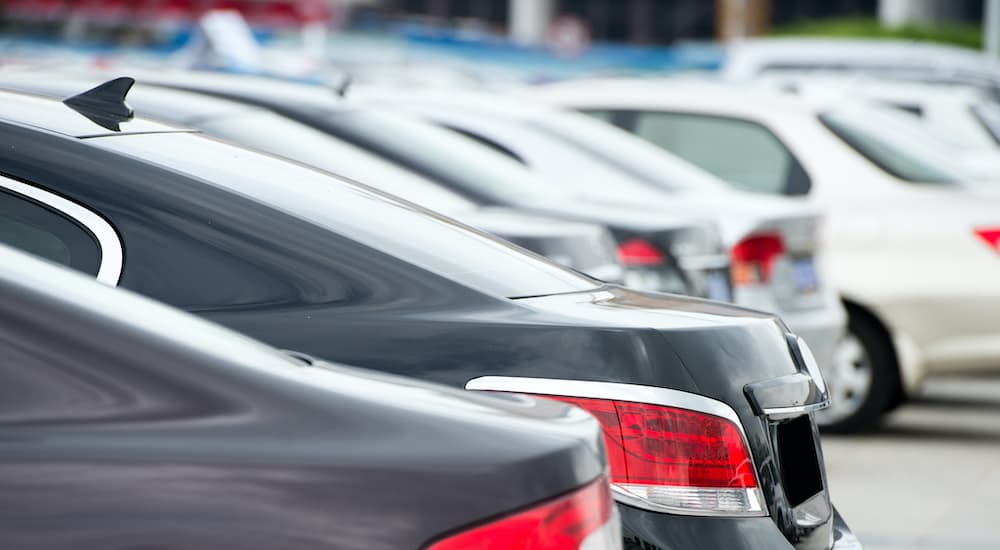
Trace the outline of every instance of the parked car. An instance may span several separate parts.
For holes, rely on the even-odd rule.
[[[617,257],[617,245],[608,229],[592,224],[563,220],[500,206],[481,206],[417,174],[355,146],[265,109],[204,95],[137,84],[129,93],[129,103],[146,117],[168,123],[197,129],[209,135],[247,147],[278,155],[356,180],[424,206],[506,239],[559,263],[609,282],[623,282],[624,271]],[[29,72],[0,75],[0,88],[62,98],[104,82],[91,76],[49,75],[44,79]]]
[[[0,245],[0,368],[4,381],[0,394],[0,505],[0,536],[8,547],[24,549],[141,548],[341,549],[358,547],[390,549],[515,548],[621,548],[621,537],[606,476],[600,426],[586,412],[547,400],[480,395],[283,353],[204,321]],[[5,240],[46,238],[35,219],[18,224],[5,209],[1,230]]]
[[[983,90],[995,98],[1000,98],[1000,62],[980,52],[957,46],[911,41],[876,39],[782,37],[778,38],[761,38],[737,41],[726,47],[719,75],[722,79],[738,82],[746,82],[762,76],[805,74],[856,74],[910,81],[974,86]]]
[[[463,388],[528,393],[574,399],[602,422],[626,545],[698,548],[857,548],[857,542],[831,504],[813,415],[826,401],[823,379],[806,345],[772,316],[697,299],[640,292],[593,280],[413,204],[310,168],[131,116],[122,98],[128,80],[59,102],[9,93],[0,94],[0,168],[4,218],[31,221],[37,239],[7,239],[11,244],[66,263],[102,280],[174,305],[286,350]],[[45,218],[76,223],[43,223]]]
[[[435,126],[381,109],[366,108],[320,87],[255,77],[186,72],[147,75],[147,82],[172,88],[196,91],[265,108],[365,149],[436,182],[483,206],[513,208],[551,217],[603,225],[611,230],[617,242],[619,258],[624,265],[627,284],[640,289],[685,294],[726,301],[732,296],[728,273],[728,259],[722,247],[717,224],[703,217],[665,213],[654,209],[641,209],[626,201],[622,204],[605,200],[589,200],[579,193],[546,184],[510,158],[471,140]]]
[[[1000,258],[1000,203],[984,194],[973,193],[961,184],[961,176],[949,170],[941,151],[929,150],[894,132],[878,109],[841,99],[828,105],[805,102],[786,94],[707,83],[625,81],[560,84],[546,92],[551,101],[600,116],[747,190],[791,196],[829,208],[826,228],[832,280],[847,305],[849,337],[828,376],[834,404],[824,419],[834,427],[849,429],[870,425],[879,415],[916,390],[927,373],[996,368],[1000,365],[1000,278],[994,277]]]
[[[945,151],[955,169],[967,173],[970,178],[983,182],[996,181],[1000,172],[1000,105],[979,89],[964,86],[917,83],[856,77],[782,77],[762,80],[765,84],[801,95],[813,101],[833,102],[844,96],[852,101],[863,100],[895,110],[894,123],[902,137],[934,141],[925,146]],[[885,115],[880,118],[886,120],[891,115]]]
[[[820,219],[818,209],[784,197],[773,197],[734,190],[714,176],[630,134],[580,114],[528,103],[525,99],[451,90],[418,92],[384,89],[362,92],[363,102],[377,108],[390,108],[424,118],[505,152],[550,183],[604,202],[628,200],[675,215],[683,212],[715,220],[731,260],[732,301],[743,306],[775,313],[797,334],[806,340],[823,368],[830,369],[836,348],[843,336],[847,317],[837,294],[820,275],[818,238]]]

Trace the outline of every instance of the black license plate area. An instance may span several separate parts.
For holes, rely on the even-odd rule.
[[[823,490],[823,486],[816,441],[809,416],[802,416],[777,425],[776,430],[776,443],[784,491],[792,507],[796,507]]]

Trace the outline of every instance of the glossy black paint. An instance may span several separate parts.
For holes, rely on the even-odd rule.
[[[349,121],[336,115],[349,115],[370,109],[351,104],[332,94],[315,94],[303,89],[301,95],[289,98],[290,84],[271,81],[254,81],[264,85],[240,86],[240,78],[210,77],[193,77],[178,83],[163,77],[143,80],[148,84],[201,93],[268,109],[390,159],[480,203],[528,208],[545,214],[606,225],[617,231],[625,231],[637,234],[668,231],[675,228],[687,227],[694,221],[685,217],[637,212],[632,208],[618,208],[609,204],[596,204],[578,200],[570,196],[562,196],[559,201],[540,201],[528,196],[515,200],[478,192],[465,180],[437,169],[437,159],[421,160],[419,154],[402,156],[393,148],[387,147],[368,133],[360,134]],[[413,143],[414,152],[420,152],[420,143]]]
[[[803,371],[791,356],[783,324],[769,316],[715,303],[606,286],[521,299],[476,290],[453,279],[360,244],[317,222],[322,204],[297,204],[276,195],[266,202],[187,176],[177,170],[144,162],[124,143],[152,137],[128,136],[83,141],[4,124],[0,135],[11,148],[0,151],[0,172],[46,188],[85,204],[107,218],[120,232],[127,250],[122,286],[181,307],[282,348],[301,350],[317,356],[462,387],[471,378],[486,375],[524,376],[622,382],[666,387],[708,396],[729,404],[742,418],[771,517],[748,520],[692,518],[634,511],[639,519],[626,521],[626,535],[649,548],[700,548],[706,534],[697,527],[718,523],[732,548],[781,547],[792,541],[801,549],[826,548],[834,518],[806,531],[795,526],[773,451],[772,422],[756,414],[743,392],[746,385]],[[289,193],[289,182],[275,181],[273,194]],[[198,140],[193,136],[158,136],[165,148],[172,139]],[[329,177],[329,186],[350,185]],[[133,156],[122,156],[115,148],[129,149]],[[754,532],[750,546],[743,531]],[[204,160],[224,164],[224,157]]]
[[[415,549],[444,534],[564,493],[599,477],[603,469],[599,427],[586,413],[546,400],[465,392],[328,363],[306,364],[232,332],[0,246],[0,480],[0,537],[5,548],[32,549],[236,548],[245,549]]]
[[[286,140],[294,141],[298,150],[333,150],[318,161],[311,155],[293,159],[342,176],[350,159],[339,159],[336,154],[338,138],[316,132],[307,126],[251,105],[197,93],[140,84],[128,91],[128,105],[138,111],[139,115],[184,128],[194,129],[239,145],[283,156]],[[623,273],[616,257],[614,240],[601,226],[564,220],[510,207],[484,207],[443,189],[433,190],[456,200],[437,200],[440,195],[420,196],[424,188],[406,189],[421,199],[419,203],[575,269],[609,282],[622,283]],[[46,78],[35,78],[16,73],[0,76],[0,88],[56,98],[73,96],[63,102],[71,101],[80,91],[100,86],[101,78],[94,76],[52,75]],[[248,135],[247,121],[264,119],[268,125],[281,124],[281,129],[271,129],[270,139]],[[87,102],[80,107],[74,106],[70,108],[106,128],[101,115],[87,110]],[[396,187],[375,179],[363,183],[391,192]],[[115,126],[127,120],[117,114]],[[434,182],[422,180],[431,186],[438,187]],[[254,130],[267,131],[254,125]]]
[[[636,236],[652,243],[669,259],[662,269],[666,277],[678,277],[681,281],[679,288],[669,290],[709,298],[701,273],[676,268],[679,262],[673,251],[677,243],[697,234],[697,241],[708,241],[697,255],[725,255],[713,221],[667,213],[661,210],[639,211],[633,205],[618,205],[606,200],[595,202],[563,193],[554,196],[486,190],[473,174],[451,169],[449,165],[454,156],[444,151],[422,151],[419,140],[400,148],[385,138],[399,131],[389,119],[402,118],[390,113],[377,113],[385,117],[367,117],[360,124],[354,120],[359,113],[375,110],[354,104],[328,90],[265,79],[247,80],[238,76],[185,73],[166,75],[149,74],[143,77],[144,83],[179,90],[193,91],[270,110],[371,152],[430,179],[478,204],[514,208],[545,216],[607,226],[621,243]]]

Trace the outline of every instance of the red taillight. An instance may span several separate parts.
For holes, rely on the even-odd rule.
[[[735,245],[730,251],[732,279],[735,285],[743,285],[769,282],[774,261],[785,252],[784,243],[780,235],[772,234],[766,234],[747,237]]]
[[[757,514],[762,512],[762,503],[750,454],[739,429],[732,421],[718,416],[674,407],[613,400],[544,395],[549,398],[580,406],[596,417],[603,429],[613,485],[629,495],[649,503],[675,510],[712,513]]]
[[[633,238],[619,244],[617,251],[620,262],[626,266],[658,266],[666,263],[666,257],[664,253],[651,243],[643,239],[637,238]]]
[[[976,235],[990,246],[995,251],[1000,251],[1000,228],[976,228],[974,231]]]
[[[620,547],[620,535],[617,528],[613,501],[607,480],[604,476],[584,487],[569,494],[511,515],[448,537],[430,545],[427,550],[578,550],[582,548],[607,549]]]

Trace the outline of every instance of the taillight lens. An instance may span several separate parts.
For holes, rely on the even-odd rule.
[[[976,235],[990,246],[995,251],[1000,252],[1000,228],[976,228],[974,231]]]
[[[734,285],[764,284],[770,280],[773,264],[785,251],[784,243],[780,235],[774,234],[765,234],[747,237],[732,247],[730,252],[732,280]]]
[[[664,264],[667,259],[665,253],[648,241],[640,238],[633,238],[620,243],[617,250],[619,261],[626,266],[659,266]]]
[[[618,258],[624,269],[623,280],[625,285],[636,289],[685,294],[691,293],[684,275],[664,251],[645,239],[633,238],[620,243],[618,247]]]
[[[622,544],[620,529],[607,478],[603,477],[580,489],[561,497],[448,537],[430,545],[427,550],[600,550],[620,549]]]
[[[763,515],[762,499],[749,451],[739,429],[731,420],[710,414],[673,407],[615,400],[544,395],[549,398],[580,406],[596,417],[603,429],[613,485],[620,493],[666,511],[700,514]]]

